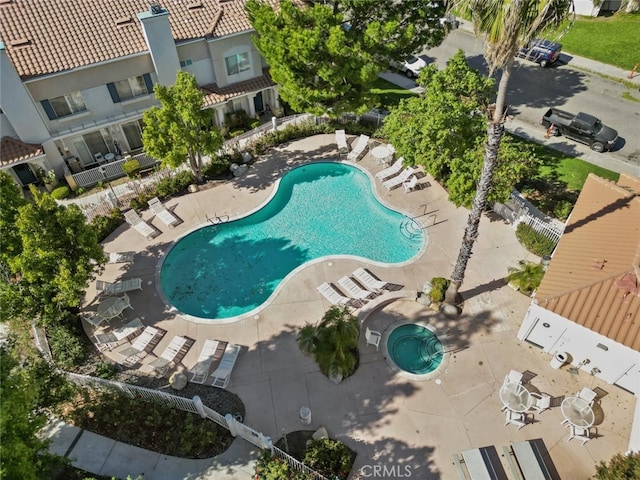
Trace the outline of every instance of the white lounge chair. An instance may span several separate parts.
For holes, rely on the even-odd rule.
[[[178,218],[162,204],[158,198],[154,197],[148,201],[148,204],[155,216],[156,216],[167,226],[172,228],[182,221]]]
[[[345,130],[336,130],[335,133],[336,142],[339,154],[340,155],[347,154],[349,153],[349,149],[347,141],[346,136]]]
[[[417,177],[413,174],[407,181],[403,182],[403,186],[406,194],[407,193],[408,193],[416,188],[417,182]]]
[[[376,292],[369,291],[362,288],[349,277],[345,276],[338,280],[338,284],[345,289],[348,294],[352,297],[361,300],[367,300],[372,298],[376,296]]]
[[[140,278],[132,278],[116,282],[108,282],[100,280],[96,280],[96,288],[99,296],[115,295],[135,290],[142,290],[141,282],[142,282]]]
[[[131,305],[130,300],[127,294],[123,293],[122,297],[116,299],[112,302],[113,299],[107,299],[102,301],[105,303],[101,303],[98,307],[98,312],[96,316],[101,316],[103,319],[108,321],[113,318],[121,315],[124,310],[128,308],[133,309]],[[104,306],[104,309],[100,308]]]
[[[369,272],[363,268],[360,267],[353,272],[353,276],[361,282],[366,288],[371,290],[375,292],[379,292],[387,287],[388,283],[380,280],[375,277]]]
[[[399,174],[399,175],[388,180],[383,182],[383,186],[388,190],[392,190],[394,188],[399,186],[409,179],[410,176],[413,175],[414,171],[413,167],[408,167]]]
[[[135,318],[126,324],[109,332],[93,334],[96,341],[96,346],[100,351],[111,350],[121,341],[126,338],[131,336],[144,327],[144,326],[139,318]]]
[[[163,335],[167,332],[155,327],[147,326],[139,336],[135,338],[131,346],[120,351],[116,352],[122,359],[122,363],[126,365],[133,365],[137,363],[147,354],[147,350],[154,340],[157,335]]]
[[[165,375],[170,365],[175,362],[178,355],[182,352],[183,357],[190,347],[193,342],[186,337],[180,336],[175,336],[159,357],[148,364],[161,376]]]
[[[356,144],[354,148],[348,153],[347,160],[357,162],[360,157],[364,151],[368,146],[368,144],[370,137],[366,135],[362,134],[358,139]]]
[[[112,252],[108,254],[109,256],[108,263],[129,263],[133,262],[133,259],[136,252],[130,251],[128,252]]]
[[[333,305],[344,305],[351,306],[355,308],[359,308],[363,306],[365,302],[358,300],[345,296],[329,283],[325,282],[316,289]]]
[[[99,314],[97,312],[89,311],[90,312],[81,313],[80,316],[86,322],[95,327],[100,327],[103,322],[110,320]]]
[[[367,326],[366,328],[365,333],[365,338],[367,345],[373,345],[375,346],[377,351],[379,350],[379,345],[381,338],[381,333],[377,331],[370,330]]]
[[[207,380],[210,370],[212,364],[217,357],[222,357],[222,350],[218,348],[222,345],[226,346],[226,342],[220,342],[216,340],[207,339],[204,344],[200,352],[197,362],[188,372],[190,382],[202,384]]]
[[[226,388],[230,380],[230,376],[240,351],[240,345],[234,344],[227,344],[220,363],[216,369],[211,375],[212,379],[212,385],[221,388]]]
[[[383,181],[391,177],[396,175],[402,171],[403,167],[404,158],[400,157],[390,166],[386,168],[375,174],[375,177],[382,181]]]
[[[149,240],[153,238],[159,234],[159,231],[154,228],[143,220],[137,213],[135,210],[132,209],[124,212],[125,220],[139,232]]]

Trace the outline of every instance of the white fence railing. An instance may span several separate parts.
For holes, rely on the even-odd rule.
[[[140,398],[144,400],[167,405],[187,412],[199,414],[203,418],[210,420],[227,429],[235,437],[239,437],[262,449],[270,449],[273,455],[287,462],[295,470],[304,472],[319,480],[329,480],[323,476],[273,445],[270,438],[244,424],[241,420],[230,413],[224,415],[204,405],[198,395],[191,399],[156,390],[104,379],[68,372],[64,372],[67,378],[74,383],[81,386],[112,391],[133,398]]]
[[[83,188],[95,185],[101,182],[106,182],[119,177],[126,175],[122,168],[122,164],[129,160],[134,159],[138,161],[142,169],[150,168],[160,162],[144,153],[133,156],[130,158],[117,160],[77,173],[71,175],[76,185]]]
[[[563,233],[564,229],[560,229],[555,225],[541,220],[528,214],[523,214],[518,220],[516,224],[521,222],[526,224],[532,227],[535,231],[544,236],[550,239],[557,244]]]

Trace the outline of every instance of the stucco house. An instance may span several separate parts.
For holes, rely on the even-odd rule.
[[[540,347],[545,352],[564,355],[574,367],[639,396],[640,392],[640,178],[621,173],[617,184],[590,174],[586,181],[545,274],[518,332],[518,338]],[[636,415],[630,449],[640,450],[640,413],[636,406]]]
[[[151,5],[147,0],[0,0],[0,105],[1,169],[10,173],[20,186],[36,183],[38,171],[53,169],[58,177],[82,173],[94,177],[102,164],[112,177],[126,154],[140,152],[143,111],[158,103],[153,94],[153,87],[157,82],[168,86],[175,82],[177,71],[184,70],[195,76],[205,95],[205,108],[215,109],[215,123],[219,126],[225,123],[226,114],[243,110],[250,116],[263,113],[269,105],[274,111],[279,108],[277,87],[269,77],[267,64],[251,43],[253,31],[244,10],[245,0],[198,0]]]

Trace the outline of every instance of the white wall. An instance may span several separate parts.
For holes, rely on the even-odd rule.
[[[621,387],[640,395],[640,353],[564,318],[537,305],[532,303],[522,324],[517,336],[521,340],[526,340],[541,346],[547,353],[564,352],[569,354],[572,365],[576,366],[586,361],[582,366],[582,370],[591,373],[610,384],[619,383]],[[598,346],[598,344],[606,348],[606,350]],[[593,369],[599,369],[599,373]]]

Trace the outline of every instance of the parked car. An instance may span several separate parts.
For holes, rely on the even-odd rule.
[[[562,45],[545,39],[535,39],[519,49],[517,56],[537,63],[543,68],[553,64],[559,59],[562,48]]]
[[[391,66],[398,69],[404,73],[408,78],[414,78],[418,77],[421,69],[427,65],[425,61],[421,58],[413,55],[404,60],[403,62],[392,61]]]
[[[554,108],[549,108],[539,122],[548,129],[549,135],[555,136],[562,135],[590,146],[592,150],[599,152],[612,149],[617,141],[618,137],[618,132],[602,123],[599,119],[592,115],[581,112],[574,114]]]
[[[440,24],[447,30],[451,30],[459,28],[460,24],[460,22],[452,15],[448,15],[444,17],[441,17],[439,20]]]

